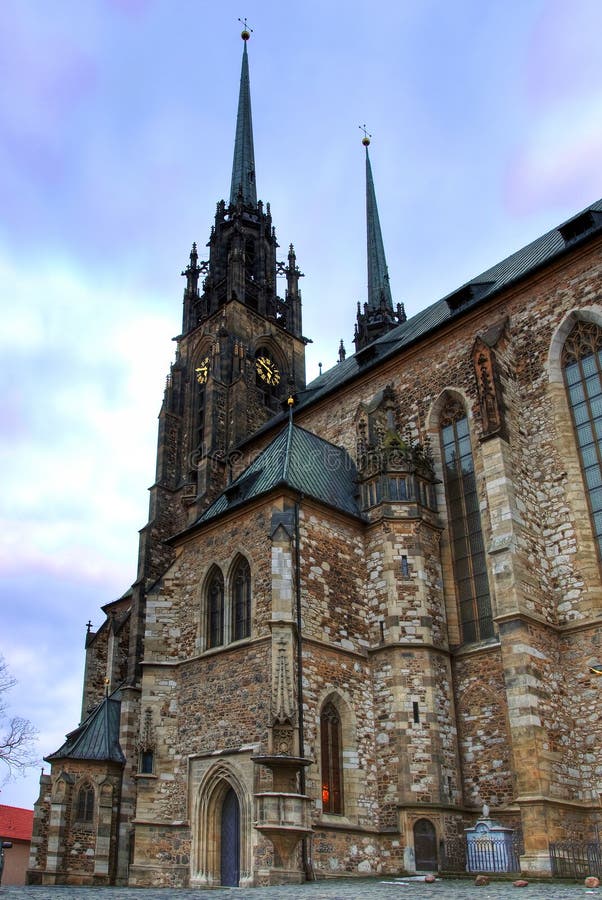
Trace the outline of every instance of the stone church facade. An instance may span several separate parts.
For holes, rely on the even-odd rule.
[[[84,883],[210,887],[222,884],[249,886],[339,875],[395,874],[447,867],[486,803],[495,819],[522,835],[521,871],[550,875],[549,841],[597,834],[602,774],[598,671],[602,672],[602,201],[594,205],[412,318],[392,303],[366,141],[369,298],[357,314],[355,352],[306,386],[298,268],[292,244],[281,262],[269,207],[256,198],[246,31],[245,38],[230,199],[218,203],[205,261],[193,246],[185,275],[182,331],[161,406],[156,473],[148,523],[141,533],[137,581],[121,598],[104,606],[105,622],[87,635],[82,722],[48,758],[52,772],[42,776],[29,869],[30,883]],[[277,276],[287,281],[284,298],[277,295]]]

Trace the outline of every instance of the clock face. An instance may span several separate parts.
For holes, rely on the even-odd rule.
[[[280,373],[275,363],[266,356],[261,356],[256,359],[256,370],[259,377],[269,385],[277,385],[280,381]]]
[[[201,385],[207,382],[209,370],[209,358],[207,355],[200,363],[200,364],[195,370],[197,380]]]

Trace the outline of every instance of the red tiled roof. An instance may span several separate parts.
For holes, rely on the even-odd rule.
[[[0,837],[5,840],[14,840],[31,841],[33,824],[33,810],[24,809],[0,804]]]

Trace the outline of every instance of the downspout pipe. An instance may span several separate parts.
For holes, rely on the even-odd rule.
[[[301,591],[300,535],[299,517],[301,503],[303,499],[302,493],[295,502],[294,513],[295,553],[295,584],[296,606],[297,646],[297,693],[299,737],[299,756],[305,759],[304,738],[303,670],[302,649],[302,624]],[[307,881],[315,881],[315,876],[309,848],[309,838],[303,838],[301,847],[302,853],[302,862],[305,875]],[[299,775],[300,794],[306,795],[306,778],[305,767],[302,766]]]

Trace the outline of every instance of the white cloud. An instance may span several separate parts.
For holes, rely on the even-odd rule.
[[[1,451],[6,487],[0,502],[4,523],[0,545],[0,564],[15,566],[20,562],[38,566],[45,556],[49,566],[93,570],[105,567],[115,561],[135,566],[137,531],[144,523],[147,511],[146,489],[154,478],[157,414],[173,348],[169,338],[174,322],[142,305],[138,296],[125,294],[114,285],[89,282],[73,269],[49,261],[37,270],[44,291],[32,291],[17,264],[0,252],[0,292],[13,298],[14,313],[9,324],[6,317],[0,322],[0,342],[5,358],[17,360],[22,377],[10,380],[19,385],[18,401],[21,430]]]

